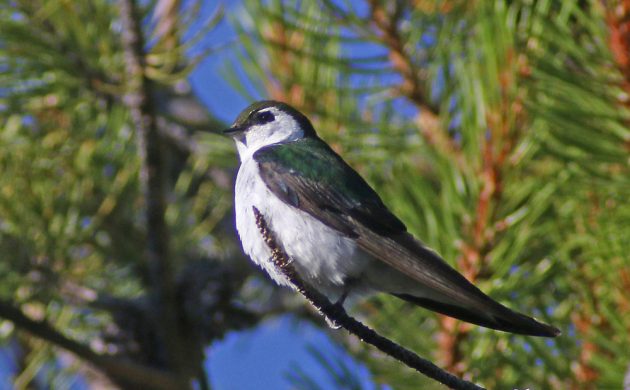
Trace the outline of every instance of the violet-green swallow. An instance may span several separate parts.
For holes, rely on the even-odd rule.
[[[257,227],[253,211],[253,205],[261,212],[282,247],[292,260],[292,264],[302,279],[334,302],[341,303],[348,294],[375,292],[384,292],[431,310],[465,321],[493,329],[527,335],[553,337],[561,333],[556,328],[514,311],[491,299],[450,266],[437,254],[408,233],[406,227],[384,204],[377,194],[358,173],[354,170],[319,137],[307,117],[287,104],[275,101],[260,101],[248,106],[225,132],[235,140],[241,163],[235,184],[235,202],[236,224],[245,253],[280,285],[291,284],[273,264],[270,251]]]

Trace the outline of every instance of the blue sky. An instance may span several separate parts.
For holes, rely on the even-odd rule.
[[[370,373],[364,366],[353,361],[342,348],[334,343],[324,332],[307,322],[295,319],[290,316],[283,316],[268,321],[257,328],[248,331],[230,333],[225,339],[208,349],[208,358],[206,365],[214,389],[289,389],[291,384],[286,378],[296,365],[311,378],[316,380],[322,389],[333,389],[338,388],[310,350],[311,346],[333,359],[340,359],[360,378],[365,389],[374,388],[370,380]]]
[[[210,55],[199,65],[191,75],[189,79],[194,90],[215,116],[227,123],[231,123],[241,110],[250,103],[235,91],[222,76],[224,69],[228,66],[228,62],[235,59],[232,53],[236,45],[236,32],[225,17],[208,36],[203,45],[209,47],[221,47],[218,52]],[[241,6],[241,1],[222,1],[221,4],[225,7],[226,13],[236,13]],[[209,16],[217,4],[206,4],[202,11],[201,20]]]

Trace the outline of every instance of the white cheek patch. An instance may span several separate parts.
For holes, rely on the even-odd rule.
[[[263,125],[261,126],[257,126],[252,128],[248,131],[244,140],[244,144],[249,148],[257,148],[263,145],[268,141],[272,140],[274,132],[270,125]]]

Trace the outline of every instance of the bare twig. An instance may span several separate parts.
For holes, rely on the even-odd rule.
[[[443,370],[431,362],[418,356],[413,352],[380,335],[373,330],[348,315],[341,305],[332,304],[327,298],[303,282],[291,264],[289,257],[280,247],[262,215],[257,208],[253,206],[253,210],[258,228],[266,243],[271,250],[274,263],[296,289],[313,305],[332,322],[342,327],[363,341],[369,343],[388,355],[423,374],[453,389],[477,390],[484,389],[472,383],[461,379]]]
[[[187,368],[186,357],[177,320],[174,274],[172,264],[169,257],[169,236],[165,216],[166,202],[165,198],[166,170],[164,158],[162,137],[158,129],[154,105],[152,99],[151,84],[145,74],[145,62],[143,37],[141,29],[141,18],[133,0],[120,0],[120,11],[123,27],[122,35],[128,81],[128,94],[125,99],[133,120],[137,135],[139,153],[142,161],[140,174],[142,190],[146,203],[147,251],[146,257],[151,278],[151,287],[157,300],[156,304],[157,318],[160,324],[160,340],[166,348],[171,369],[185,382]]]
[[[46,321],[37,321],[30,318],[19,309],[8,302],[0,299],[0,317],[12,322],[17,329],[25,331],[54,345],[70,352],[101,370],[105,372],[108,376],[119,384],[123,384],[128,387],[140,387],[154,389],[170,389],[177,388],[177,381],[173,376],[165,372],[114,357],[98,354],[89,347],[62,334]]]

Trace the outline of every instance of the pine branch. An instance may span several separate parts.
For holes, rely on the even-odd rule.
[[[165,197],[166,173],[164,146],[158,127],[153,99],[152,86],[145,73],[144,43],[141,27],[141,18],[134,0],[120,0],[120,11],[123,28],[122,36],[129,92],[125,100],[130,111],[137,135],[138,149],[141,159],[140,182],[146,205],[147,249],[147,261],[154,293],[157,298],[156,306],[161,332],[160,336],[168,354],[172,370],[184,381],[187,363],[177,319],[176,298],[173,267],[169,257],[169,233],[165,219],[166,201]]]
[[[378,31],[378,37],[389,53],[389,57],[392,68],[403,78],[403,83],[398,89],[400,94],[405,97],[418,108],[419,112],[416,121],[425,140],[439,151],[454,159],[460,166],[464,165],[463,157],[459,148],[440,123],[440,109],[429,100],[421,71],[413,61],[411,55],[408,51],[399,27],[400,22],[403,12],[401,5],[397,5],[393,13],[388,11],[382,3],[375,0],[367,0],[370,12],[369,18]]]
[[[375,0],[367,0],[369,11],[369,21],[374,24],[378,32],[378,37],[382,44],[386,47],[389,52],[388,56],[393,69],[403,77],[403,83],[400,87],[400,93],[407,98],[422,111],[422,114],[436,119],[439,117],[439,108],[431,103],[423,86],[424,78],[418,68],[413,62],[410,53],[405,48],[405,43],[399,29],[400,18],[402,17],[402,7],[399,3],[393,12],[388,12],[384,4]]]
[[[341,305],[332,304],[325,296],[307,286],[301,279],[293,267],[287,254],[281,249],[263,216],[257,208],[253,206],[253,210],[258,228],[266,243],[271,250],[274,263],[296,289],[314,306],[332,322],[344,328],[359,339],[372,345],[388,355],[423,374],[441,383],[454,389],[479,390],[483,388],[472,383],[461,379],[443,370],[431,362],[418,356],[413,352],[380,335],[373,330],[348,315]]]
[[[399,74],[403,83],[394,89],[395,93],[405,98],[419,110],[415,120],[424,139],[439,152],[449,157],[461,167],[466,165],[460,148],[448,133],[441,123],[439,106],[431,103],[426,86],[426,77],[422,69],[415,63],[400,28],[401,21],[405,13],[402,5],[397,3],[391,10],[385,3],[374,0],[365,0],[369,12],[367,18],[360,18],[344,11],[331,0],[322,0],[322,4],[333,17],[341,23],[352,27],[369,40],[374,39],[384,46],[388,53],[389,62],[393,71]],[[373,26],[375,31],[367,29],[368,24]]]
[[[608,44],[616,66],[622,74],[623,78],[620,85],[626,93],[630,93],[630,55],[628,54],[630,51],[630,2],[624,1],[615,6],[604,3],[606,10],[606,21],[609,31],[609,39]],[[626,151],[630,152],[630,140],[625,140],[624,145]],[[624,102],[626,107],[630,107],[630,101],[626,98]]]
[[[17,329],[25,331],[54,345],[68,351],[106,373],[111,378],[119,384],[131,387],[138,387],[161,390],[176,389],[178,383],[172,375],[149,367],[144,366],[112,356],[99,355],[86,345],[66,337],[46,321],[37,321],[30,318],[26,315],[21,310],[5,300],[0,300],[0,317],[12,322]]]
[[[162,46],[161,49],[166,50],[173,50],[179,43],[180,39],[178,25],[178,12],[181,5],[179,0],[158,0],[156,3],[153,15],[153,19],[156,24],[154,32],[155,35],[158,39],[158,44]]]

